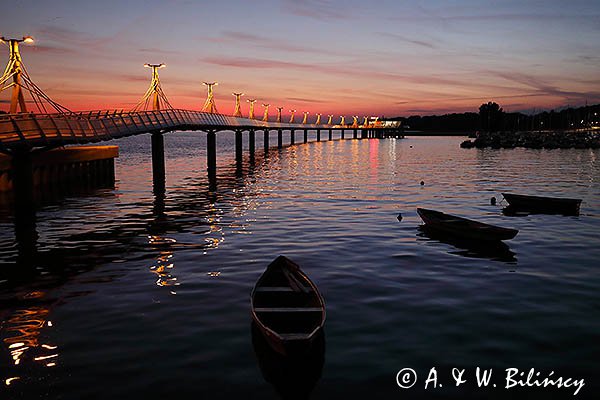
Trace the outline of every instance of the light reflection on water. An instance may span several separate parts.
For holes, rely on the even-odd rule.
[[[15,242],[12,216],[4,209],[0,237],[0,308],[3,349],[0,355],[1,377],[16,398],[46,393],[51,397],[80,399],[102,392],[107,397],[168,395],[168,388],[176,387],[180,397],[233,398],[275,398],[275,391],[263,379],[252,348],[248,305],[250,290],[265,266],[278,254],[285,254],[299,263],[320,287],[327,303],[326,348],[322,377],[313,392],[313,398],[360,398],[376,388],[375,399],[403,395],[394,383],[395,373],[404,366],[422,371],[432,366],[540,367],[574,375],[592,375],[598,355],[598,317],[600,197],[598,152],[586,150],[462,150],[457,146],[463,138],[424,138],[323,142],[289,147],[245,159],[241,170],[235,166],[230,135],[219,135],[218,178],[216,189],[207,182],[203,134],[179,133],[166,136],[167,192],[156,196],[152,193],[149,137],[121,139],[116,186],[81,197],[67,197],[42,206],[22,237],[31,239],[24,245]],[[481,249],[423,234],[415,209],[418,205],[521,230],[518,236],[499,249]],[[528,193],[540,192],[584,198],[580,217],[535,215],[507,218],[488,199],[506,190]],[[15,329],[22,325],[28,327],[26,340],[36,339],[36,352],[20,352],[18,368],[14,365],[10,345],[26,343]],[[43,300],[30,297],[30,293],[44,292]],[[44,371],[53,363],[50,376]],[[42,324],[51,320],[57,327]]]

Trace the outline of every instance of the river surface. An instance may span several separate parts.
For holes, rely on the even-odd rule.
[[[165,195],[153,195],[149,135],[113,141],[120,146],[115,186],[44,200],[28,223],[16,222],[6,200],[0,208],[0,399],[115,399],[130,398],[275,399],[287,388],[310,394],[312,399],[469,398],[514,398],[528,394],[516,388],[505,388],[505,370],[514,366],[527,374],[534,367],[541,380],[550,374],[586,380],[577,398],[598,398],[600,373],[600,150],[459,149],[463,137],[417,137],[313,142],[273,149],[265,157],[260,133],[255,157],[235,166],[232,132],[218,134],[218,181],[213,188],[206,177],[205,134],[189,132],[166,134],[167,178]],[[285,367],[270,368],[251,331],[250,291],[268,263],[281,253],[296,261],[318,286],[326,302],[325,344],[315,362],[287,377]],[[448,238],[430,237],[419,228],[418,205],[520,230],[518,235],[504,246],[490,249],[473,248]],[[501,191],[583,198],[580,216],[539,215],[504,216],[501,204],[491,206],[490,197],[501,199]],[[573,398],[574,388],[550,387],[534,389],[528,398]],[[402,368],[413,368],[419,377],[413,389],[401,389],[395,379]],[[494,369],[490,386],[478,388],[475,381],[476,368]],[[454,367],[465,370],[466,383],[456,388],[451,374]],[[424,383],[435,366],[438,382]]]

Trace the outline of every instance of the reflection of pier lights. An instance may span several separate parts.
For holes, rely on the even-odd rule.
[[[328,120],[327,125],[332,125],[332,121],[333,115],[328,115]]]
[[[302,124],[306,124],[307,122],[307,117],[309,114],[310,113],[306,111],[303,113],[304,115],[303,119]]]
[[[289,123],[293,123],[294,121],[295,112],[298,110],[293,109],[295,110],[289,110],[291,114],[290,118]]]
[[[249,116],[248,118],[251,119],[255,119],[254,106],[254,105],[257,100],[255,99],[248,99],[247,102],[250,103]]]
[[[340,125],[345,126],[345,116],[340,116],[341,118]]]
[[[5,43],[9,48],[9,61],[0,79],[0,93],[12,87],[12,92],[9,110],[11,114],[19,112],[24,113],[28,112],[25,99],[23,93],[23,89],[28,91],[35,105],[40,113],[48,113],[45,103],[49,105],[59,113],[66,113],[71,111],[50,99],[30,78],[21,57],[19,49],[19,43],[25,43],[29,44],[35,42],[31,36],[26,36],[21,39],[8,39],[4,37],[0,37],[0,43]]]
[[[213,91],[213,86],[219,85],[218,84],[218,82],[203,82],[203,84],[207,86],[208,90],[207,99],[202,109],[203,112],[216,113],[218,113],[214,100]]]
[[[233,116],[236,117],[243,117],[242,113],[241,112],[241,107],[240,98],[245,94],[243,93],[232,93],[236,98],[235,110],[234,111]]]
[[[263,121],[268,121],[268,112],[270,104],[262,104],[262,105],[264,108]]]
[[[158,70],[159,69],[166,67],[166,65],[162,63],[158,64],[152,64],[146,63],[143,67],[152,69],[151,83],[148,89],[140,101],[133,107],[132,111],[146,111],[150,109],[156,111],[166,108],[171,109],[173,108],[169,102],[161,87]]]
[[[323,114],[318,113],[316,114],[317,118],[315,124],[318,125],[322,124],[321,123],[321,115]]]
[[[282,122],[282,118],[281,114],[284,107],[279,107],[275,108],[277,109],[277,119],[276,123],[277,122],[281,123]]]

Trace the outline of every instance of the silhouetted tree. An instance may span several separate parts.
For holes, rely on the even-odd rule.
[[[479,108],[479,113],[481,120],[481,125],[484,130],[489,131],[498,131],[501,126],[504,112],[497,103],[493,102],[483,103]]]

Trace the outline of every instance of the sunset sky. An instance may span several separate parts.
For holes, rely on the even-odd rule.
[[[219,81],[214,93],[219,112],[231,115],[234,105],[233,91],[241,91],[263,103],[315,113],[400,116],[475,111],[483,101],[494,100],[510,111],[529,111],[600,102],[600,1],[433,1],[365,0],[169,1],[107,1],[26,0],[4,1],[0,22],[0,35],[8,37],[34,36],[36,44],[21,47],[23,59],[33,80],[54,100],[74,110],[131,108],[146,91],[151,71],[142,67],[144,63],[167,63],[160,72],[163,89],[175,108],[200,109],[207,93],[201,81]],[[2,92],[0,107],[6,110],[9,93]],[[6,64],[9,50],[3,45],[0,62]]]

